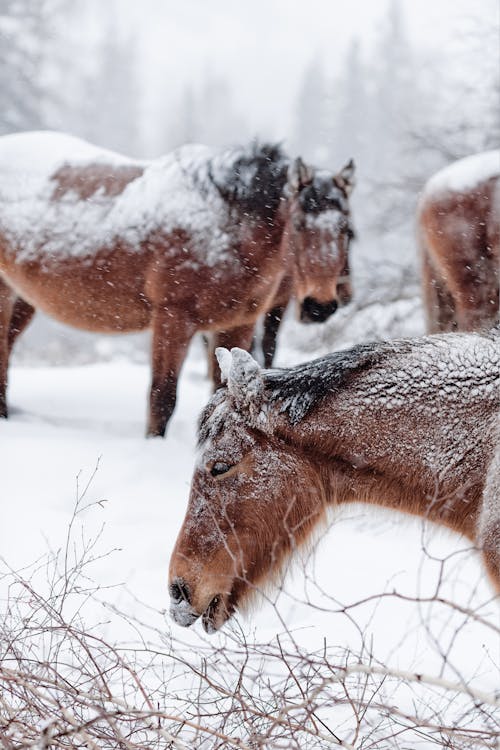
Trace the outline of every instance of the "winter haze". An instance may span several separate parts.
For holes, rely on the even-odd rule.
[[[150,370],[150,334],[103,336],[72,329],[38,313],[15,347],[9,378],[10,419],[0,421],[2,508],[0,539],[0,746],[38,750],[73,747],[222,750],[324,750],[342,745],[353,750],[496,750],[500,727],[498,635],[498,612],[480,562],[467,540],[394,513],[354,506],[329,525],[319,546],[306,550],[280,588],[269,591],[259,605],[209,640],[197,625],[182,631],[168,618],[168,560],[184,515],[196,452],[196,421],[211,392],[202,336],[193,339],[179,382],[179,398],[165,441],[143,439]],[[277,365],[285,367],[361,343],[421,335],[425,331],[414,215],[424,184],[436,171],[462,157],[500,146],[500,22],[498,0],[252,0],[0,0],[0,135],[28,130],[57,129],[134,158],[153,159],[189,142],[223,147],[256,139],[282,143],[288,153],[337,172],[352,156],[358,170],[351,204],[356,238],[350,251],[354,299],[323,324],[302,325],[291,304],[278,340]],[[28,705],[26,681],[11,678],[27,654],[38,677],[59,668],[65,680],[36,683],[30,724],[19,730],[16,722]],[[116,709],[96,744],[74,727],[50,744],[45,730],[58,731],[63,711],[95,726],[111,705]],[[369,664],[374,671],[340,680],[346,664]],[[124,733],[119,743],[109,741],[118,722]],[[271,726],[278,739],[266,744],[263,731]],[[136,731],[146,710],[155,720]],[[319,695],[311,714],[304,696]],[[197,729],[199,723],[217,729],[214,736]]]

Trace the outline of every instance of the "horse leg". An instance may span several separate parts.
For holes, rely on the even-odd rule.
[[[219,366],[215,356],[215,348],[222,347],[229,349],[236,347],[249,351],[252,344],[254,332],[254,323],[225,331],[219,331],[213,334],[213,348],[211,353],[212,363],[211,371],[214,390],[220,387],[221,383],[221,375]]]
[[[498,318],[499,304],[499,279],[498,262],[488,255],[485,248],[480,260],[476,264],[472,265],[466,279],[460,279],[456,296],[457,321],[460,331],[474,331],[492,327]]]
[[[446,286],[435,269],[425,248],[422,254],[422,278],[424,305],[427,323],[427,329],[429,333],[449,332],[456,329],[455,305],[452,297]]]
[[[207,332],[202,335],[202,339],[207,363],[207,378],[213,382],[214,376],[214,364],[216,361],[214,355],[214,332]]]
[[[28,325],[32,318],[36,310],[28,303],[18,296],[15,301],[10,321],[8,333],[8,346],[9,356],[12,351],[13,346],[18,337]]]
[[[11,318],[16,298],[15,292],[2,281],[0,279],[0,417],[6,418],[8,415],[6,397],[9,357],[10,352],[9,343],[9,331]]]
[[[264,317],[262,343],[262,347],[264,358],[264,367],[268,368],[272,367],[276,346],[278,332],[286,309],[286,305],[278,305],[267,311]]]
[[[183,322],[179,316],[172,317],[165,308],[154,310],[152,321],[153,336],[152,341],[152,379],[150,392],[149,413],[147,436],[164,436],[167,424],[175,407],[178,377],[191,339],[196,330],[194,325]]]

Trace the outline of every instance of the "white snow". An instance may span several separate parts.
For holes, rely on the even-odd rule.
[[[483,182],[495,177],[500,177],[500,150],[493,150],[466,157],[453,163],[436,173],[426,184],[424,191],[424,195],[433,195],[448,192],[460,192],[470,189]]]
[[[101,594],[129,612],[143,612],[136,599],[157,610],[168,609],[167,574],[169,557],[184,516],[195,455],[195,419],[210,395],[201,348],[195,341],[183,371],[177,407],[166,440],[144,440],[143,433],[149,371],[146,365],[111,363],[72,368],[12,367],[10,382],[11,419],[0,422],[2,454],[2,523],[0,527],[0,556],[16,569],[35,560],[48,546],[55,550],[63,545],[74,505],[77,479],[81,490],[100,461],[87,495],[87,502],[105,500],[104,505],[91,507],[78,521],[88,538],[106,523],[98,548],[120,550],[94,563],[93,574],[102,587],[124,583]],[[293,631],[297,642],[310,649],[322,648],[324,636],[330,644],[354,648],[358,645],[356,628],[344,613],[333,614],[333,601],[352,602],[386,590],[410,595],[431,593],[439,574],[439,564],[422,553],[422,525],[416,520],[363,507],[347,509],[328,531],[307,568],[308,579],[300,569],[287,583],[277,602],[274,595],[246,618],[239,617],[242,627],[253,637],[269,642],[283,628],[276,611]],[[431,637],[452,637],[458,618],[448,613],[446,623],[440,616],[434,621],[423,605],[413,607],[390,596],[376,604],[362,606],[355,613],[367,626],[377,657],[401,668],[433,671],[440,664]],[[488,654],[495,650],[494,635],[489,646],[479,625],[469,622],[455,637],[449,658],[471,684],[490,690],[498,687],[498,673]],[[468,608],[492,596],[475,554],[468,552],[451,559],[444,592]],[[429,541],[430,549],[440,558],[470,546],[464,539],[437,530]],[[165,627],[195,650],[203,637],[199,623],[185,632],[168,620]],[[497,617],[490,607],[484,616]],[[96,621],[103,615],[98,609],[94,614]],[[430,616],[424,628],[420,618]],[[113,628],[113,638],[121,635]]]
[[[214,187],[202,191],[193,184],[193,176],[204,178],[208,160],[219,152],[200,145],[183,146],[170,154],[150,162],[139,162],[99,148],[73,137],[51,132],[36,132],[7,136],[0,139],[0,233],[4,234],[15,251],[17,263],[42,258],[47,266],[69,256],[86,257],[111,245],[118,236],[131,252],[142,252],[141,244],[151,232],[160,227],[167,232],[179,228],[190,235],[194,260],[212,267],[230,258],[229,238],[225,231],[227,212],[222,198]],[[90,164],[114,167],[137,166],[145,168],[143,174],[130,182],[120,195],[110,197],[101,189],[85,201],[74,191],[68,191],[57,201],[51,199],[58,184],[53,180],[54,173],[65,166],[78,167]],[[218,166],[221,170],[230,155],[223,152]]]
[[[444,565],[444,582],[439,593],[467,609],[476,610],[495,627],[499,614],[480,562],[466,540],[404,516],[363,506],[347,508],[325,532],[315,554],[299,557],[281,592],[271,589],[253,609],[208,639],[198,621],[188,630],[175,624],[167,613],[170,605],[167,586],[169,558],[185,514],[196,453],[196,421],[210,394],[203,347],[194,341],[181,374],[178,403],[165,440],[147,440],[143,437],[150,366],[121,361],[69,367],[13,366],[10,372],[9,401],[12,413],[8,421],[0,420],[2,511],[0,530],[0,600],[6,601],[8,578],[1,577],[6,564],[18,569],[40,558],[48,549],[63,550],[78,488],[80,495],[98,465],[84,500],[89,507],[79,515],[73,527],[77,546],[101,534],[93,552],[97,558],[86,573],[101,587],[95,599],[81,604],[85,621],[110,642],[143,640],[157,644],[154,627],[166,634],[162,652],[170,640],[191,664],[206,654],[217,670],[221,657],[209,649],[233,648],[240,626],[248,643],[256,645],[259,662],[272,682],[280,665],[264,656],[260,645],[292,642],[307,654],[321,655],[326,647],[345,658],[342,648],[356,654],[361,647],[359,626],[364,628],[373,659],[391,667],[438,675],[442,666],[441,652],[448,656],[444,676],[488,693],[497,690],[499,682],[497,634],[445,605],[405,602],[402,596],[432,597]],[[368,338],[422,333],[423,324],[419,300],[410,299],[391,304],[373,304],[356,312],[353,307],[346,307],[325,324],[312,327],[287,319],[281,332],[276,366],[286,366],[326,353],[334,343],[341,348]],[[165,655],[150,672],[151,682],[168,674],[167,690],[173,713],[185,713],[184,698],[192,687],[183,665]],[[411,711],[416,692],[400,688],[391,695],[391,704]],[[30,342],[38,336],[36,322],[19,343],[23,364],[29,361]],[[452,701],[446,711],[450,721],[461,720],[460,708]],[[131,625],[113,613],[111,606],[143,622]],[[344,611],[343,607],[384,592],[386,596]],[[429,705],[448,705],[434,690]],[[106,344],[122,358],[126,349],[113,349],[107,338],[93,337]],[[419,748],[428,750],[435,745],[423,741]],[[267,512],[267,503],[261,502],[258,512]],[[225,677],[230,666],[219,666]],[[325,719],[333,709],[325,705]],[[226,356],[229,368],[234,357]]]
[[[89,163],[120,165],[140,164],[140,162],[112,151],[95,146],[77,137],[53,131],[33,131],[2,136],[0,140],[0,162],[2,166],[2,171],[18,174],[26,180],[33,175],[39,175],[42,180],[69,160],[71,155],[71,163],[75,165]]]
[[[334,232],[338,234],[340,233],[342,225],[343,215],[340,211],[332,209],[318,213],[305,213],[305,219],[307,228],[313,230]]]

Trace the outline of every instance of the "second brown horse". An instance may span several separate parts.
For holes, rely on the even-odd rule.
[[[423,288],[428,330],[432,332],[443,332],[455,330],[471,331],[489,327],[498,321],[500,273],[500,151],[489,151],[467,157],[453,163],[433,176],[426,184],[420,203],[418,215],[419,238],[422,257]]]
[[[7,416],[6,387],[8,360],[13,341],[36,308],[69,325],[95,332],[121,333],[152,329],[152,375],[148,435],[163,435],[175,405],[177,380],[191,338],[197,330],[219,330],[217,344],[248,348],[256,318],[268,308],[285,272],[292,272],[294,287],[308,316],[328,315],[336,307],[337,279],[344,266],[348,243],[349,211],[349,174],[313,171],[300,160],[291,161],[278,146],[254,144],[218,152],[203,146],[187,146],[153,162],[137,162],[63,134],[44,132],[6,136],[0,139],[0,274],[6,283],[0,291],[0,414]]]

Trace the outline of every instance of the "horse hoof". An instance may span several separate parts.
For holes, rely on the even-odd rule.
[[[148,428],[148,429],[146,433],[146,437],[147,439],[154,438],[164,438],[166,430],[165,429],[161,430],[160,429]]]

